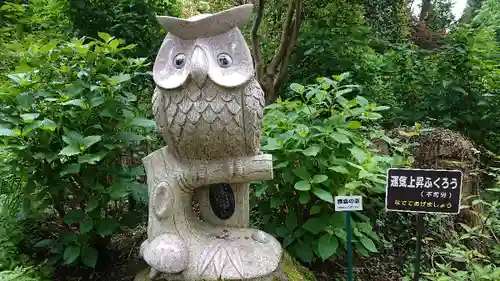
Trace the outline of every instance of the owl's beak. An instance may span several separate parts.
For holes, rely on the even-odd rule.
[[[196,84],[199,88],[202,88],[207,78],[208,72],[208,61],[207,57],[205,53],[201,48],[197,46],[194,50],[191,58],[190,67],[190,73],[192,78]]]

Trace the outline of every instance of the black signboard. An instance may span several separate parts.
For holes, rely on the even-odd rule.
[[[235,210],[235,199],[234,194],[230,185],[225,183],[217,184],[209,186],[209,200],[212,210],[217,217],[222,220],[226,220],[230,218],[234,214]]]
[[[416,169],[389,169],[387,174],[386,193],[386,207],[387,211],[411,212],[420,213],[431,213],[458,214],[460,210],[460,206],[462,181],[462,172],[457,170],[438,170]]]

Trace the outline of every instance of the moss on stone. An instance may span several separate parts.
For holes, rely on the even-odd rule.
[[[284,253],[282,260],[282,268],[283,272],[290,281],[316,281],[316,278],[314,274],[308,269],[299,264],[288,255],[288,253]],[[278,281],[279,279],[277,280],[272,280],[274,281]]]

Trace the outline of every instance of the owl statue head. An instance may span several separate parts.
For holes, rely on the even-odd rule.
[[[248,47],[238,27],[242,27],[250,19],[253,9],[253,5],[249,4],[240,6],[214,14],[204,14],[185,19],[166,16],[157,16],[157,20],[168,32],[157,55],[153,68],[153,76],[156,86],[168,90],[182,87],[190,78],[201,88],[206,79],[210,79],[220,86],[230,88],[241,86],[249,81],[254,75],[253,61]]]

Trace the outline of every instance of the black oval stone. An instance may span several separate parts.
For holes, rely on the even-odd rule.
[[[209,187],[209,198],[211,207],[214,213],[219,219],[226,220],[230,218],[234,214],[235,210],[235,199],[234,194],[230,185],[225,183],[220,184],[216,184]]]

